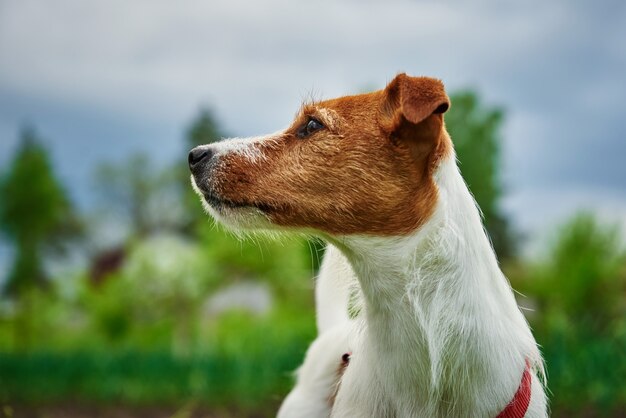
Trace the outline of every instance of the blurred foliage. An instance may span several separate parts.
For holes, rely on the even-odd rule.
[[[15,260],[4,289],[10,295],[18,296],[34,287],[43,285],[47,279],[43,267],[43,251],[48,250],[62,251],[67,240],[78,235],[80,231],[80,225],[64,190],[54,173],[46,149],[42,147],[34,129],[26,126],[21,133],[20,144],[10,166],[0,179],[0,230],[13,244],[16,250]]]
[[[186,134],[186,145],[189,150],[196,146],[213,143],[222,139],[227,136],[222,130],[219,125],[213,111],[206,107],[200,109],[197,115],[192,122],[189,127]]]
[[[99,194],[108,216],[115,214],[117,220],[124,222],[128,229],[130,236],[143,237],[155,232],[166,230],[175,230],[180,227],[185,211],[179,202],[179,192],[177,188],[175,171],[171,169],[158,169],[146,155],[138,153],[130,156],[125,160],[117,163],[105,162],[97,166],[95,174],[95,189]]]
[[[564,324],[569,328],[581,325],[591,333],[600,334],[609,331],[617,319],[626,320],[626,300],[623,295],[626,290],[626,253],[617,227],[613,225],[605,226],[599,224],[589,213],[581,213],[563,226],[549,249],[550,259],[538,268],[536,272],[537,278],[531,289],[541,302],[541,310],[547,313],[550,319],[563,316],[555,322]],[[558,325],[546,322],[546,326],[552,327]]]
[[[88,402],[143,404],[178,404],[192,400],[216,408],[236,405],[239,409],[259,411],[268,406],[266,417],[275,412],[274,401],[282,398],[291,386],[290,372],[298,366],[308,343],[313,337],[313,324],[304,316],[277,312],[265,318],[256,318],[233,312],[212,323],[205,332],[211,336],[212,344],[191,355],[183,357],[173,355],[169,350],[157,346],[149,349],[126,348],[111,350],[88,346],[67,350],[47,350],[28,353],[0,353],[0,401],[23,403],[57,402],[72,399]]]
[[[617,227],[601,225],[589,214],[583,213],[578,215],[559,229],[558,233],[548,249],[546,259],[531,265],[510,276],[516,287],[534,299],[538,311],[530,318],[538,342],[542,345],[548,373],[548,386],[553,394],[552,407],[554,411],[561,411],[562,416],[586,416],[591,410],[598,414],[605,415],[626,405],[626,363],[623,358],[626,351],[626,253],[623,239],[619,235]]]
[[[456,93],[451,95],[452,105],[445,118],[446,126],[454,143],[461,172],[482,211],[486,229],[492,241],[495,250],[500,258],[508,258],[515,255],[514,237],[507,219],[502,212],[499,205],[503,194],[500,165],[501,161],[500,145],[502,141],[500,135],[501,126],[504,118],[503,110],[499,108],[490,108],[484,105],[476,94],[470,91]]]
[[[275,412],[276,401],[282,399],[292,384],[291,373],[298,365],[315,333],[313,310],[312,273],[308,248],[302,239],[291,239],[287,242],[258,237],[242,240],[217,229],[207,221],[201,227],[199,242],[173,234],[158,234],[133,240],[128,245],[128,256],[123,268],[95,286],[83,274],[52,281],[47,292],[35,291],[28,294],[37,310],[29,315],[31,333],[29,348],[17,344],[15,327],[21,327],[15,316],[0,316],[0,402],[23,403],[59,402],[71,399],[89,402],[172,405],[193,401],[215,408],[236,406],[241,411],[251,410],[269,417]],[[237,306],[217,313],[207,309],[213,295],[225,288],[245,280],[265,283],[273,296],[273,307],[265,313],[255,313]]]

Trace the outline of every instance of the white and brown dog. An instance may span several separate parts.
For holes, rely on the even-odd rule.
[[[478,209],[457,167],[452,142],[444,127],[443,115],[450,103],[440,80],[399,74],[384,90],[304,105],[288,129],[268,136],[229,140],[195,148],[189,155],[192,181],[208,212],[225,225],[238,229],[292,230],[317,235],[329,243],[317,287],[318,339],[311,345],[294,389],[281,406],[280,417],[412,418],[417,417],[547,417],[547,408],[542,381],[542,359],[528,325],[517,306],[510,285],[502,273],[483,227]],[[360,305],[356,315],[348,315],[348,303]]]

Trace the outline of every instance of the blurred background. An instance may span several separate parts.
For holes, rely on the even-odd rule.
[[[235,238],[207,219],[189,185],[186,156],[192,146],[226,137],[264,134],[287,126],[303,98],[326,98],[382,88],[398,72],[435,76],[445,82],[453,103],[446,120],[458,153],[462,171],[484,213],[487,229],[546,358],[553,416],[606,417],[626,415],[626,184],[624,104],[626,93],[626,2],[528,1],[511,4],[495,1],[283,1],[156,1],[0,0],[0,417],[271,417],[292,383],[292,374],[315,334],[312,287],[324,245],[299,238],[280,241]]]

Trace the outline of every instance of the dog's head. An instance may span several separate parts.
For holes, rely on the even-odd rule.
[[[269,228],[311,230],[333,235],[363,234],[388,236],[409,234],[426,221],[433,211],[437,198],[437,189],[432,175],[442,157],[452,154],[452,146],[443,124],[443,113],[449,108],[449,100],[440,81],[424,77],[410,77],[401,73],[393,79],[384,90],[304,105],[291,125],[284,131],[261,137],[226,140],[218,143],[196,147],[188,154],[194,188],[202,197],[205,207],[213,216],[227,225],[239,228]]]

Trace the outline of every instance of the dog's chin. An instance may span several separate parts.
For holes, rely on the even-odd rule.
[[[248,206],[244,205],[238,206],[233,206],[221,204],[216,204],[215,201],[210,201],[203,197],[202,202],[205,209],[215,220],[232,229],[241,230],[262,230],[273,229],[273,226],[268,217],[262,210],[254,206]]]
[[[200,198],[205,211],[216,220],[229,228],[237,230],[254,230],[273,229],[273,226],[269,218],[262,205],[256,205],[232,201],[227,199],[221,198],[216,194],[212,192],[203,190],[198,186],[192,176],[192,184],[193,188]]]

